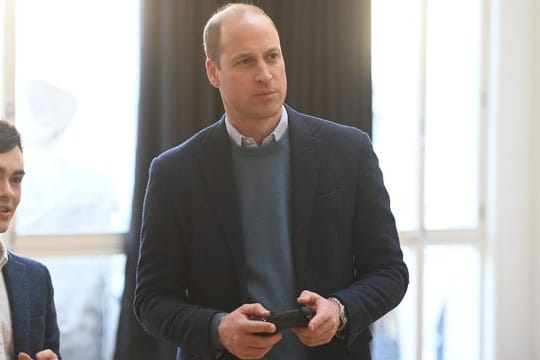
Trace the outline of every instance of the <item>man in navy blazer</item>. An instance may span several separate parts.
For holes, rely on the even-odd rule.
[[[406,292],[408,276],[382,175],[368,136],[360,130],[302,114],[285,105],[286,77],[278,33],[271,19],[258,6],[230,3],[212,16],[205,27],[206,68],[210,83],[220,91],[226,116],[183,143],[153,159],[145,198],[134,307],[138,318],[149,333],[179,345],[178,358],[189,359],[370,359],[370,325],[398,304]],[[273,312],[291,309],[302,305],[312,308],[316,313],[305,328],[279,329],[272,323],[264,320]]]
[[[0,238],[0,267],[2,271],[0,278],[0,325],[1,329],[0,348],[0,359],[8,359],[29,360],[34,358],[38,360],[55,360],[60,358],[59,351],[59,331],[57,323],[52,284],[50,274],[45,266],[34,260],[17,255],[7,250],[4,244]],[[0,120],[0,232],[4,233],[7,229],[19,203],[21,195],[21,184],[24,174],[21,143],[19,134],[15,128],[4,120]]]

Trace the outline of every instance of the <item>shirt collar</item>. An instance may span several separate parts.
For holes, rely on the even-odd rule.
[[[230,137],[236,145],[243,147],[256,147],[258,146],[256,142],[253,138],[247,137],[240,133],[230,122],[225,115],[225,121],[226,129]],[[275,141],[279,141],[285,134],[288,128],[288,115],[284,107],[282,105],[282,114],[279,122],[271,134],[264,138],[261,145],[271,142]]]
[[[2,239],[0,237],[0,271],[4,266],[8,261],[7,250],[7,249]]]

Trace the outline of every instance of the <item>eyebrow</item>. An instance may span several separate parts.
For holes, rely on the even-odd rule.
[[[246,57],[252,57],[254,53],[250,52],[242,52],[235,55],[231,58],[233,62]],[[264,54],[268,54],[270,53],[277,52],[281,54],[281,50],[279,47],[275,46],[265,51]]]
[[[22,175],[24,176],[26,174],[24,170],[18,170],[14,172],[13,175]],[[0,166],[0,174],[5,174],[6,172],[6,168],[2,166]]]

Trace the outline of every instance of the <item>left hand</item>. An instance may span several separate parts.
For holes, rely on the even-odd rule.
[[[58,360],[58,358],[56,354],[51,350],[50,349],[46,349],[37,353],[36,356],[35,360]],[[31,356],[23,352],[22,352],[18,354],[17,360],[33,360]]]
[[[311,320],[306,328],[293,328],[292,330],[297,336],[300,341],[307,346],[311,347],[325,344],[330,342],[334,337],[340,324],[339,313],[339,307],[335,302],[327,299],[311,291],[304,290],[297,299],[298,303],[312,308],[317,312]]]

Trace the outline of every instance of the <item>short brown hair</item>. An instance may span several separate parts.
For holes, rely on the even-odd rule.
[[[7,121],[1,118],[0,119],[0,153],[5,153],[10,151],[17,146],[22,152],[21,138],[20,134],[16,128],[11,124]]]
[[[223,21],[226,17],[232,15],[232,14],[239,15],[250,12],[262,15],[269,19],[273,26],[277,29],[271,18],[259,7],[253,4],[247,3],[228,3],[218,9],[209,19],[204,27],[203,36],[203,45],[205,54],[207,58],[215,62],[219,67],[220,49],[220,32]]]

